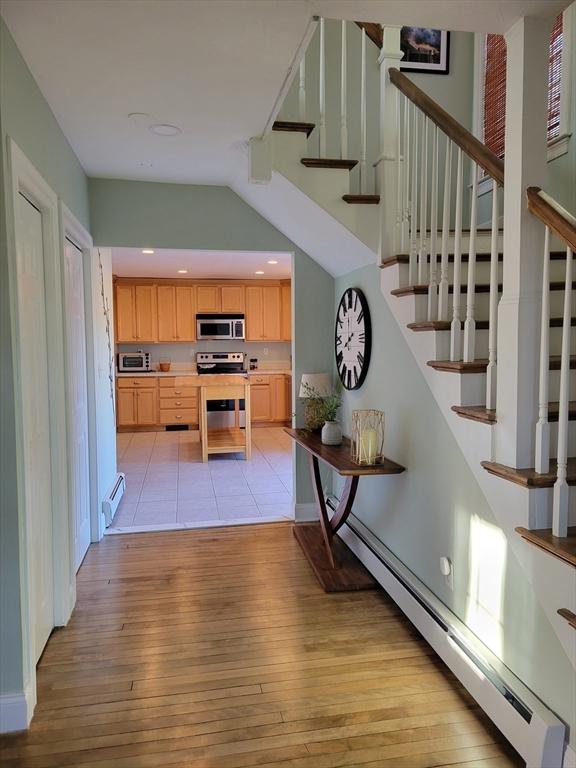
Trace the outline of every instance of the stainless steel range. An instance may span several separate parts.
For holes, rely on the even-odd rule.
[[[196,353],[196,362],[198,375],[209,374],[245,374],[244,354],[240,352],[218,352],[216,353]],[[209,400],[207,406],[208,428],[220,428],[231,427],[235,425],[234,400]],[[240,400],[240,427],[245,427],[246,420],[245,415],[245,401]]]

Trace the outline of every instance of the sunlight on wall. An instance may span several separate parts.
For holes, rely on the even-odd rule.
[[[470,522],[470,535],[469,550],[470,554],[468,591],[466,613],[466,622],[475,634],[500,658],[503,648],[502,624],[507,548],[506,539],[502,531],[497,527],[474,515]]]

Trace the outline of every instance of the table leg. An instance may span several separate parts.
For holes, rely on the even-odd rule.
[[[335,534],[345,522],[351,512],[355,497],[359,480],[359,476],[347,476],[341,499],[330,522],[332,534]]]
[[[330,564],[334,569],[336,566],[332,546],[332,540],[333,534],[332,529],[326,508],[318,459],[311,453],[309,453],[309,462],[315,496],[320,515],[320,522],[326,551]]]

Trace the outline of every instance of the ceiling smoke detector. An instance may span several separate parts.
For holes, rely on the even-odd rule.
[[[167,137],[174,136],[181,134],[182,130],[177,126],[172,124],[164,123],[157,123],[149,126],[149,131],[155,135]]]

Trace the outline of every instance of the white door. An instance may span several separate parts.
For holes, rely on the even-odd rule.
[[[88,427],[85,320],[83,270],[83,254],[68,238],[65,242],[65,279],[64,283],[66,315],[67,371],[67,404],[69,431],[69,452],[70,502],[75,524],[74,536],[75,540],[74,545],[75,569],[79,568],[90,543],[90,505],[89,482]]]
[[[54,625],[53,568],[53,539],[48,374],[42,214],[20,193],[17,199],[16,220],[18,310],[21,372],[24,466],[24,487],[28,544],[29,592],[32,641],[36,662],[40,656]]]

